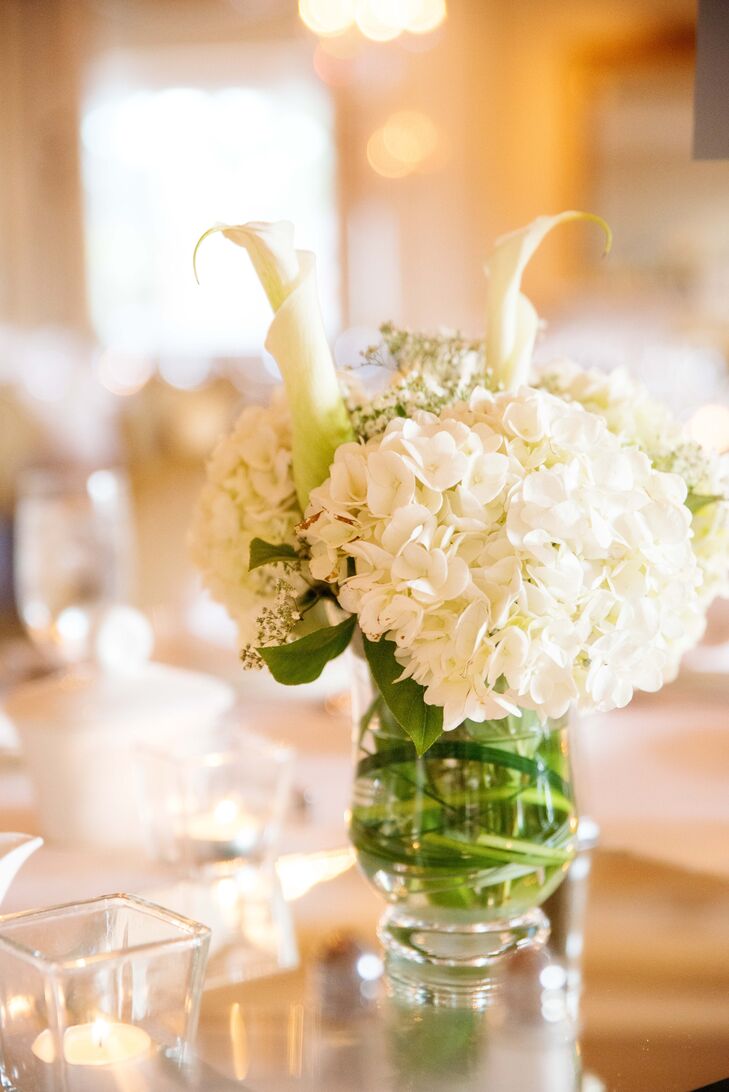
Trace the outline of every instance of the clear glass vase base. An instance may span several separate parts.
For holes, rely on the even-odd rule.
[[[542,911],[536,908],[517,918],[476,923],[429,921],[402,912],[396,907],[389,907],[380,921],[378,936],[384,948],[388,988],[393,995],[415,1003],[455,1008],[484,1009],[490,1004],[498,990],[500,972],[509,955],[526,948],[537,950],[547,942],[550,930],[548,920]]]

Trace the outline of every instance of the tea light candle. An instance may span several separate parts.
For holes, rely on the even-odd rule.
[[[190,816],[187,820],[185,832],[195,853],[210,859],[223,859],[238,856],[246,856],[259,846],[264,823],[259,818],[248,812],[234,799],[224,799],[218,803],[212,811]]]
[[[67,1064],[81,1066],[106,1066],[134,1060],[148,1054],[152,1044],[151,1038],[144,1029],[128,1024],[108,1021],[102,1017],[94,1021],[69,1027],[64,1033],[63,1048],[64,1057]],[[33,1053],[40,1061],[50,1064],[55,1060],[54,1040],[50,1029],[39,1034],[32,1046]]]

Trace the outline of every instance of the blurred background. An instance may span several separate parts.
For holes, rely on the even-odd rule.
[[[109,603],[134,603],[152,624],[158,659],[228,677],[257,731],[297,746],[296,811],[285,845],[298,852],[342,847],[350,778],[345,667],[304,698],[240,670],[233,625],[203,593],[188,557],[186,537],[207,454],[245,404],[266,401],[276,380],[275,364],[262,350],[270,309],[244,254],[215,235],[200,249],[197,285],[191,261],[196,239],[215,222],[285,218],[295,222],[298,244],[316,251],[323,311],[338,363],[354,363],[385,320],[423,329],[446,327],[479,337],[486,313],[483,261],[496,237],[540,215],[576,207],[601,214],[614,228],[614,250],[604,259],[598,230],[569,225],[546,242],[529,268],[524,287],[546,321],[536,353],[543,360],[565,352],[587,367],[627,365],[686,420],[697,440],[729,450],[729,161],[694,161],[691,153],[696,0],[42,0],[0,0],[0,700],[15,682],[87,657],[98,613]],[[726,713],[729,624],[725,602],[679,681],[616,714],[586,722],[574,755],[581,809],[600,824],[603,845],[729,876],[729,738]],[[683,873],[644,872],[643,864],[604,874],[588,939],[587,1060],[599,1072],[605,1059],[665,1057],[663,1088],[680,1087],[683,1034],[724,1074],[727,1049],[725,907]],[[34,830],[31,792],[10,723],[0,711],[0,801],[6,826]],[[78,868],[46,854],[18,899],[48,902],[53,879],[82,884]],[[101,659],[149,653],[150,637],[138,615],[121,618]],[[114,863],[109,856],[82,881],[97,886]],[[347,918],[371,913],[356,897],[346,901]]]
[[[529,270],[526,289],[548,322],[538,351],[542,359],[564,350],[586,365],[628,364],[687,418],[698,438],[729,447],[729,163],[691,161],[695,0],[293,0],[4,0],[0,6],[0,379],[0,629],[6,638],[6,670],[20,671],[13,636],[21,632],[13,593],[12,534],[43,545],[17,576],[26,626],[59,643],[59,616],[37,591],[42,575],[64,551],[79,513],[43,515],[58,486],[27,468],[125,469],[131,490],[113,474],[94,478],[91,501],[124,525],[109,546],[115,571],[134,571],[134,601],[145,610],[171,660],[196,644],[236,672],[233,629],[202,595],[186,556],[185,532],[208,452],[243,404],[266,399],[277,374],[261,349],[269,317],[266,301],[241,253],[216,236],[201,250],[197,285],[190,260],[197,237],[215,221],[286,218],[296,222],[298,244],[317,251],[323,309],[338,362],[354,362],[385,319],[422,328],[451,327],[476,336],[482,330],[485,296],[482,261],[495,237],[545,212],[584,207],[607,217],[615,232],[614,251],[603,261],[597,232],[569,228],[546,245]],[[64,640],[79,636],[79,618],[61,619]]]

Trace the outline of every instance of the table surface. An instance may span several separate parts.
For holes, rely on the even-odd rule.
[[[611,776],[599,778],[592,798],[607,836],[590,858],[590,875],[564,884],[550,909],[555,925],[549,947],[537,958],[522,956],[508,965],[494,1004],[483,1014],[412,1007],[387,996],[380,982],[363,983],[352,971],[360,956],[378,953],[375,929],[383,905],[358,872],[345,849],[342,815],[348,796],[346,725],[317,707],[250,705],[251,718],[270,735],[296,737],[301,749],[300,780],[313,797],[307,821],[297,821],[287,833],[283,879],[300,953],[298,966],[274,973],[263,965],[249,981],[206,990],[195,1062],[180,1087],[219,1092],[226,1090],[324,1092],[477,1092],[689,1092],[729,1076],[729,885],[726,832],[727,736],[725,687],[702,700],[693,692],[668,706],[645,711],[643,740],[655,738],[655,750],[640,752],[644,780],[655,763],[656,777],[666,776],[682,722],[695,733],[697,719],[704,728],[695,750],[678,751],[676,780],[664,790],[677,811],[661,824],[659,812],[641,814],[645,797],[629,797],[636,764],[626,761],[627,736],[640,712],[618,720],[600,737],[599,768]],[[47,846],[23,868],[3,907],[5,912],[123,889],[148,893],[160,876],[139,858]],[[13,759],[0,764],[0,829],[35,829],[31,796],[22,764]],[[546,988],[543,969],[552,963],[571,967],[569,992]],[[630,827],[637,845],[627,846],[614,833]],[[622,738],[622,756],[611,757],[608,740]],[[635,851],[647,842],[664,860]],[[619,781],[616,772],[628,766],[627,780]],[[676,861],[691,861],[696,871],[679,866]]]
[[[592,856],[584,920],[583,971],[577,1019],[570,1019],[574,993],[564,1009],[554,991],[545,1005],[543,967],[555,960],[564,966],[565,912],[574,912],[581,885],[557,895],[555,936],[541,957],[517,956],[507,968],[493,1008],[482,1014],[412,1007],[379,994],[367,1001],[348,972],[358,945],[375,951],[374,925],[381,906],[355,868],[313,889],[294,905],[302,957],[299,969],[205,994],[198,1053],[216,1072],[257,1092],[293,1088],[372,1092],[468,1092],[485,1089],[497,1092],[687,1092],[729,1076],[729,882],[670,867],[628,854],[597,850]]]

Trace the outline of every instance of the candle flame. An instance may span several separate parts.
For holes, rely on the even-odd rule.
[[[91,1034],[94,1045],[100,1048],[104,1046],[109,1037],[110,1027],[109,1023],[104,1017],[97,1017],[93,1022],[91,1030]]]
[[[214,814],[216,821],[223,823],[227,823],[235,819],[239,812],[238,804],[233,799],[224,799],[217,804],[214,810]]]

